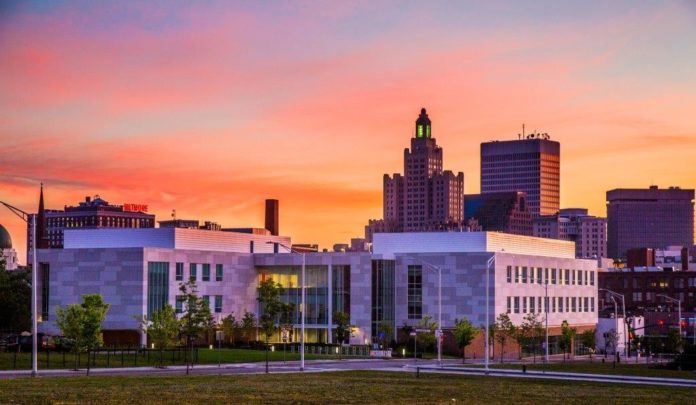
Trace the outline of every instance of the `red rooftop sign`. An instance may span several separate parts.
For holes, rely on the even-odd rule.
[[[148,205],[146,204],[142,204],[124,203],[123,206],[123,211],[132,212],[147,212],[148,210]]]

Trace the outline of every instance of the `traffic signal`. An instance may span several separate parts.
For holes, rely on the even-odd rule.
[[[658,321],[658,325],[660,328],[664,327],[665,323],[665,321],[661,319],[659,320]]]

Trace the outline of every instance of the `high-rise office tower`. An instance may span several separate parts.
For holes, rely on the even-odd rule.
[[[366,239],[370,240],[373,232],[400,232],[453,229],[461,226],[463,217],[463,202],[464,176],[462,172],[455,174],[448,170],[443,171],[443,152],[432,136],[432,124],[424,107],[415,123],[415,133],[411,141],[411,148],[404,149],[404,174],[384,175],[383,182],[384,191],[383,200],[383,220],[371,222],[366,228]]]
[[[660,189],[656,186],[652,186],[648,189],[615,189],[607,192],[608,248],[608,255],[612,258],[626,258],[628,249],[643,248],[661,249],[671,246],[691,247],[694,243],[694,189],[681,189],[677,187],[671,187],[667,189]]]
[[[558,212],[560,205],[560,143],[550,140],[548,134],[535,134],[521,135],[519,140],[485,142],[481,144],[481,194],[510,191],[521,191],[526,193],[528,206],[534,218],[544,215],[552,215]]]

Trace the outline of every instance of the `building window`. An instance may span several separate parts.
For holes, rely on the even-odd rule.
[[[184,296],[176,296],[175,307],[175,311],[178,315],[179,314],[183,313],[183,309],[185,298]]]
[[[418,265],[408,265],[408,319],[422,319],[422,266]]]
[[[183,281],[184,273],[184,263],[176,263],[176,273],[175,277],[176,281]]]
[[[210,264],[209,264],[205,263],[207,264],[202,264],[202,281],[207,282],[205,281],[210,281]]]
[[[190,264],[189,279],[191,281],[197,281],[197,265],[196,263],[192,263]]]
[[[248,249],[250,249],[250,253],[254,253],[254,241],[250,241],[250,245],[249,243],[250,248]]]
[[[566,285],[570,285],[570,271],[569,269],[565,269],[564,280],[564,284]]]
[[[516,296],[515,295],[513,302],[514,300],[514,313],[520,313],[520,303],[519,301],[520,297]]]
[[[544,270],[544,284],[549,284],[549,270],[550,269],[546,268]]]
[[[595,273],[594,271],[590,271],[590,285],[594,286],[595,284]]]
[[[522,297],[522,313],[527,313],[527,297]]]
[[[572,277],[571,280],[571,285],[577,285],[576,280],[576,270],[571,270]]]
[[[595,311],[595,299],[594,297],[590,297],[590,306],[591,304],[590,312],[594,313]]]
[[[522,267],[522,283],[527,283],[527,267]]]
[[[556,297],[551,297],[551,303],[552,305],[551,312],[555,313],[556,311]]]
[[[220,295],[216,295],[215,298],[215,305],[214,312],[217,313],[221,313],[222,311],[222,296]]]
[[[557,269],[553,268],[552,270],[551,268],[551,284],[556,285],[557,283]]]
[[[640,292],[634,292],[633,295],[633,301],[636,302],[641,302],[642,300],[642,293]]]
[[[511,283],[512,281],[512,266],[507,266],[507,283]]]
[[[41,272],[41,311],[42,321],[49,321],[49,310],[50,296],[49,292],[50,284],[50,267],[49,263],[40,263],[39,267]]]
[[[571,300],[571,311],[569,312],[577,312],[577,302],[576,297],[572,297]]]
[[[202,297],[204,304],[205,302],[206,307],[210,308],[210,297],[209,295],[205,295]]]
[[[219,282],[222,281],[223,281],[223,265],[221,264],[216,264],[216,270],[215,281]]]
[[[559,313],[563,313],[564,311],[564,297],[557,297],[558,299],[558,311]]]
[[[534,313],[536,312],[535,307],[535,297],[530,297],[529,307],[529,311],[530,313]]]
[[[508,314],[511,313],[511,309],[512,304],[511,302],[512,300],[510,296],[508,296],[506,302],[507,300],[507,306],[506,311]]]
[[[169,281],[168,277],[169,271],[169,262],[148,262],[148,284],[147,284],[148,300],[147,313],[149,317],[155,312],[163,308],[168,299],[168,291]]]
[[[537,268],[536,271],[537,275],[536,273],[537,284],[542,284],[542,268]]]
[[[583,302],[584,300],[584,312],[589,312],[589,297],[584,297]]]
[[[515,266],[515,283],[520,283],[520,270],[518,266]]]

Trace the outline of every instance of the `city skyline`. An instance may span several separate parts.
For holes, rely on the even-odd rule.
[[[318,243],[324,248],[360,235],[368,219],[382,217],[382,174],[401,172],[403,147],[413,135],[413,116],[424,106],[433,120],[433,135],[447,153],[446,166],[464,172],[464,193],[479,193],[479,144],[484,141],[517,139],[523,123],[561,143],[561,208],[587,207],[593,215],[606,216],[605,192],[614,188],[696,187],[696,174],[691,167],[696,145],[696,122],[692,113],[696,98],[695,5],[679,1],[637,6],[631,2],[556,5],[533,2],[512,6],[497,2],[486,5],[398,4],[392,2],[332,4],[333,9],[312,3],[251,4],[232,9],[220,2],[196,7],[168,2],[137,5],[38,2],[0,5],[0,199],[32,213],[38,208],[39,182],[45,181],[46,208],[63,208],[96,193],[114,203],[145,203],[160,221],[176,209],[178,217],[215,221],[227,227],[264,226],[263,205],[266,198],[280,199],[280,233],[299,243]],[[3,209],[0,221],[10,232],[19,257],[24,259],[26,225]]]

